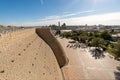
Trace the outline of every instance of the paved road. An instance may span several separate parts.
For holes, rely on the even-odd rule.
[[[66,47],[68,45],[68,41],[67,39],[63,39],[57,38],[59,42],[60,42],[64,49],[67,57],[68,57],[69,61],[68,65],[67,65],[64,67],[62,69],[63,72],[65,77],[65,80],[113,80],[117,79],[115,80],[120,80],[120,62],[118,61],[116,61],[112,59],[108,56],[107,55],[108,54],[105,54],[106,56],[104,58],[96,59],[93,57],[92,56],[90,52],[86,51],[86,49],[77,48],[77,49],[70,48]]]

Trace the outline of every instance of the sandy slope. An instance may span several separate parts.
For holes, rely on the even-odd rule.
[[[6,35],[2,35],[0,38],[0,80],[62,80],[62,76],[61,71],[58,64],[56,59],[52,51],[48,45],[40,38],[38,36],[35,32],[35,29],[31,29],[29,30],[24,30],[12,33],[10,33]]]
[[[61,68],[67,64],[68,62],[65,54],[62,47],[58,41],[54,36],[53,34],[52,36],[51,30],[48,28],[37,28],[36,31],[37,34],[48,44],[54,53],[55,56],[60,67]]]

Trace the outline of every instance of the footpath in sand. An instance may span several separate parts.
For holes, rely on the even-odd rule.
[[[62,69],[64,76],[65,80],[120,80],[120,62],[118,61],[114,61],[116,60],[112,59],[106,55],[104,58],[96,59],[93,57],[92,56],[89,51],[88,53],[86,50],[79,48],[75,49],[66,47],[68,45],[68,41],[70,41],[64,38],[62,39],[58,37],[57,40],[58,38],[58,40],[61,44],[65,52],[67,57],[68,57],[69,61],[69,62],[66,66],[65,65]]]

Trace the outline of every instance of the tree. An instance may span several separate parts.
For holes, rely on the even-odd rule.
[[[120,42],[119,40],[117,44],[114,44],[114,48],[112,48],[112,54],[113,52],[115,56],[115,60],[116,59],[120,57]]]
[[[97,37],[93,37],[95,38],[91,39],[91,41],[89,41],[89,45],[92,47],[95,47],[95,49],[91,50],[91,54],[92,54],[94,58],[95,56],[95,59],[102,57],[104,57],[104,54],[103,54],[106,48],[105,44],[106,46],[106,44],[105,40],[101,38]]]
[[[105,39],[103,40],[107,40],[111,41],[112,39],[112,35],[106,30],[101,33],[101,38]]]
[[[102,49],[104,51],[106,48],[106,44],[107,44],[104,39],[100,38],[93,38],[91,42],[90,41],[91,46],[96,48],[97,49]]]
[[[94,31],[94,37],[100,37],[100,32],[96,31]]]
[[[94,33],[93,32],[89,32],[88,35],[90,37],[94,36]]]
[[[55,33],[55,35],[60,35],[61,33],[60,29],[59,31],[58,29]]]
[[[82,35],[78,36],[79,41],[83,43],[86,43],[88,39],[88,38],[87,34],[83,34],[85,33],[81,34]]]
[[[92,46],[91,42],[95,37],[94,36],[90,36],[88,39],[87,44],[87,46],[91,47]]]
[[[74,41],[79,41],[78,36],[72,36],[71,39],[76,40]]]
[[[65,33],[61,33],[60,36],[66,38],[70,38],[71,37],[71,33],[69,32],[63,32]]]

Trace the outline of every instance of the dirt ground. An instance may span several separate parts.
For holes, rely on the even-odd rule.
[[[64,38],[62,39],[59,37],[57,37],[58,40],[61,44],[62,45],[65,52],[69,60],[69,61],[68,65],[67,65],[62,68],[62,72],[63,70],[65,80],[120,80],[120,62],[113,59],[109,57],[110,56],[106,53],[104,58],[94,59],[96,58],[92,56],[92,54],[87,50],[89,49],[78,48],[74,49],[74,48],[67,47],[68,45],[68,41],[71,41]]]

